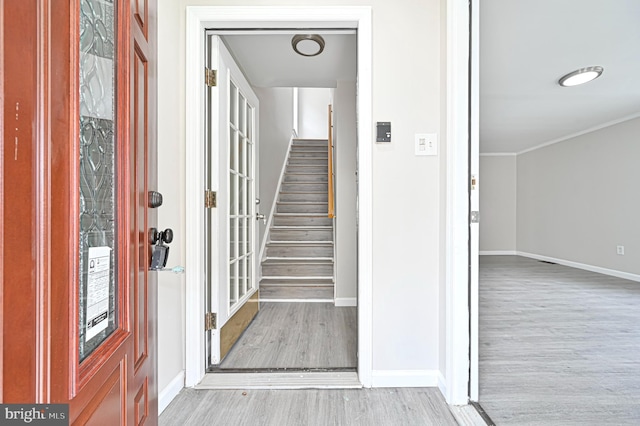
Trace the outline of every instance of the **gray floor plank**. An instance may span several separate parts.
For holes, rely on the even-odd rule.
[[[480,327],[479,332],[480,354],[480,404],[497,425],[565,425],[640,424],[640,283],[515,256],[481,256],[480,261]]]
[[[223,368],[340,368],[357,366],[357,342],[356,307],[336,307],[331,303],[279,302],[281,303],[261,303],[260,312],[220,365]]]
[[[387,389],[299,390],[236,390],[204,390],[184,389],[167,408],[160,417],[159,425],[235,425],[312,426],[342,425],[359,426],[381,425],[388,426],[427,425],[447,426],[456,424],[439,390],[435,388],[385,388]]]

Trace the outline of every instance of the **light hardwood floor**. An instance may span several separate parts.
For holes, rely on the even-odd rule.
[[[306,390],[205,390],[183,389],[160,417],[159,424],[168,426],[183,425],[262,425],[285,426],[369,426],[373,425],[388,426],[435,425],[440,426],[457,425],[439,390],[435,388],[378,388],[380,389]]]
[[[640,283],[515,256],[481,256],[480,261],[480,327],[479,332],[480,354],[480,404],[497,425],[640,425]]]
[[[299,368],[355,368],[357,364],[357,342],[356,307],[336,307],[331,303],[272,302],[274,303],[262,303],[259,313],[220,365],[221,368],[230,369]]]

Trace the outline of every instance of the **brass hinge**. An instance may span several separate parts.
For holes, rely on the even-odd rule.
[[[217,85],[217,70],[209,69],[210,68],[205,68],[205,82],[206,86],[211,87],[216,87]]]
[[[205,314],[205,331],[208,331],[217,329],[217,315],[218,314],[209,312]]]
[[[205,208],[216,208],[217,206],[217,194],[215,191],[209,190],[205,190]]]

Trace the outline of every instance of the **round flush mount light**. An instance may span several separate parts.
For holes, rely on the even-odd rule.
[[[313,35],[309,34],[307,35],[296,35],[292,38],[291,43],[293,48],[295,52],[303,56],[310,57],[316,56],[323,52],[325,46],[325,42],[323,38],[319,35]]]
[[[561,86],[566,87],[574,86],[586,83],[591,81],[597,78],[602,74],[603,70],[602,66],[592,66],[590,67],[582,68],[565,75],[561,78],[560,78],[558,82]]]

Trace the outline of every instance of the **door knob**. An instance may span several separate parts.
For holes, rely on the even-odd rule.
[[[148,194],[148,207],[151,208],[156,208],[161,206],[163,202],[163,198],[162,194],[156,191],[149,191]]]
[[[265,223],[266,225],[266,218],[264,214],[258,213],[256,215],[256,220],[262,220],[264,225]]]

